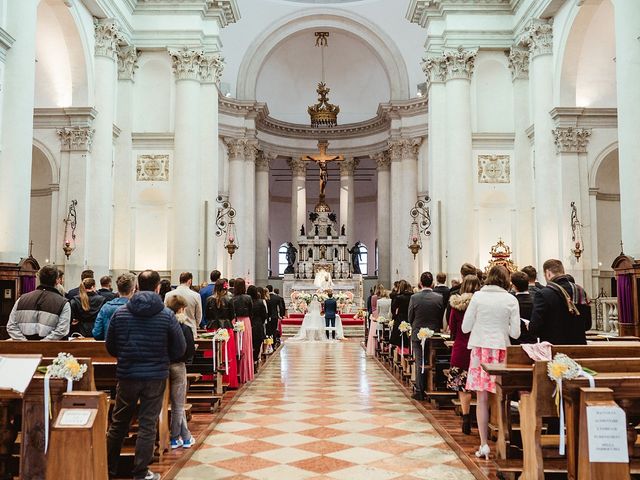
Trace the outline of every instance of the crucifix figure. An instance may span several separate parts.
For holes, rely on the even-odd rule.
[[[344,157],[341,155],[335,155],[327,154],[327,150],[329,145],[329,142],[325,140],[319,140],[318,145],[319,153],[315,155],[309,155],[301,157],[303,161],[312,161],[318,164],[320,171],[320,177],[319,181],[320,191],[320,202],[323,203],[325,198],[326,186],[328,179],[327,163],[334,161],[343,161]]]

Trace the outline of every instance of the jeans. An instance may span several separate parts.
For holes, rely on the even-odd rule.
[[[188,428],[187,423],[186,415],[184,407],[186,401],[187,381],[185,363],[172,363],[170,366],[170,390],[171,412],[171,419],[170,432],[171,440],[177,440],[180,436],[184,442],[191,438],[191,434]]]
[[[327,329],[326,334],[327,338],[331,338],[335,339],[336,338],[335,325],[335,316],[329,317],[331,316],[325,316],[325,323],[327,328],[333,327],[332,328],[334,329],[331,331],[332,337],[330,337],[330,331],[328,330]]]
[[[112,421],[107,436],[107,448],[109,472],[110,476],[116,476],[123,440],[129,431],[131,420],[137,408],[139,429],[135,447],[134,465],[132,472],[134,479],[141,479],[145,477],[152,459],[155,446],[158,419],[161,411],[166,384],[166,380],[150,380],[120,379],[117,386],[116,401],[112,414]]]

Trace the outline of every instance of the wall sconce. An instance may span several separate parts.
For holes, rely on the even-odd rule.
[[[76,238],[75,231],[77,224],[77,220],[76,207],[78,203],[77,200],[72,200],[69,206],[67,217],[62,221],[65,223],[63,251],[68,261],[71,254],[76,248],[75,240]]]
[[[571,252],[574,256],[579,263],[579,261],[581,256],[584,251],[583,249],[582,236],[582,226],[578,218],[578,214],[577,209],[575,202],[571,202],[571,217],[572,241],[574,245],[573,249],[571,249]]]
[[[236,214],[236,210],[231,206],[230,202],[219,195],[216,199],[216,202],[220,204],[217,211],[216,220],[216,228],[217,226],[216,236],[221,237],[224,233],[224,247],[232,258],[234,253],[238,250],[239,246],[237,237],[237,233],[234,221]]]
[[[430,236],[431,234],[429,229],[431,225],[430,210],[427,204],[431,201],[428,195],[423,198],[425,199],[418,198],[414,206],[410,211],[410,215],[413,219],[410,227],[408,247],[413,255],[414,259],[419,251],[422,249],[422,245],[421,236]]]

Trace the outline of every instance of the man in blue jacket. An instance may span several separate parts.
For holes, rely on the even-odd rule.
[[[107,437],[109,473],[112,478],[116,476],[123,439],[128,433],[132,417],[139,401],[138,414],[139,427],[132,473],[134,480],[160,480],[160,475],[147,470],[152,460],[156,436],[157,424],[169,371],[170,363],[179,359],[184,355],[186,348],[185,338],[174,313],[165,307],[159,294],[160,277],[157,271],[147,270],[138,275],[139,292],[135,293],[127,304],[116,311],[111,319],[107,332],[106,343],[107,351],[118,359],[116,374],[118,380],[116,400]]]
[[[330,337],[329,328],[334,328],[331,331],[332,336],[331,338],[336,339],[335,322],[337,310],[337,301],[333,298],[333,294],[330,290],[327,294],[328,298],[325,300],[324,305],[325,322],[327,330],[326,331],[326,335],[329,340]]]
[[[135,287],[136,279],[134,275],[130,273],[124,273],[119,276],[116,281],[118,293],[117,297],[104,303],[97,316],[92,332],[93,336],[96,340],[104,340],[108,329],[109,323],[113,315],[120,307],[128,302],[135,292]]]

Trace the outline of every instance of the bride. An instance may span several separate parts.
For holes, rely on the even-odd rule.
[[[317,342],[329,341],[326,334],[326,328],[325,319],[321,312],[321,304],[317,295],[313,295],[312,301],[309,305],[308,312],[306,313],[299,331],[295,336],[290,339],[292,341],[319,341]],[[336,339],[344,339],[344,335],[342,325],[339,316],[336,314]]]

